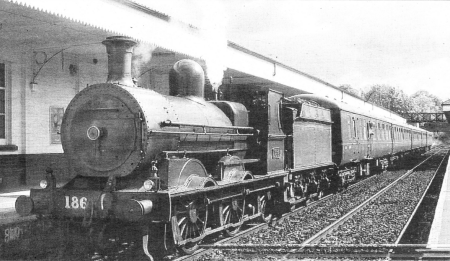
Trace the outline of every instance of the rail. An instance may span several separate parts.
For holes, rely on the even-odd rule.
[[[242,237],[256,232],[262,229],[267,228],[268,224],[261,224],[252,228],[242,232],[235,237],[222,240],[212,244],[200,244],[201,250],[194,254],[196,256],[187,256],[181,257],[175,260],[194,260],[204,254],[213,249],[253,249],[278,250],[279,254],[271,254],[271,256],[287,257],[292,258],[299,254],[303,259],[310,254],[304,252],[304,249],[312,248],[335,249],[352,249],[359,250],[369,249],[369,251],[361,251],[356,254],[360,257],[370,257],[374,256],[386,257],[387,253],[373,253],[371,249],[412,249],[416,250],[425,248],[427,244],[399,244],[398,240],[391,244],[348,244],[336,245],[320,244],[320,239],[324,237],[333,231],[341,224],[364,208],[368,204],[383,194],[395,185],[401,180],[405,178],[411,174],[420,166],[438,153],[444,149],[437,149],[436,152],[422,161],[393,182],[362,203],[335,222],[300,244],[230,244]],[[321,200],[314,202],[306,207],[300,208],[292,212],[284,214],[280,220],[290,216],[324,201],[334,195],[328,195]],[[376,176],[372,176],[349,187],[362,185],[365,181],[375,177]],[[239,255],[246,257],[254,255],[254,253],[247,253],[239,251]],[[397,256],[402,259],[401,254],[388,253],[392,257]],[[335,257],[339,256],[339,253],[333,253],[332,256]],[[345,257],[351,256],[351,253],[345,253]],[[422,256],[417,251],[413,255]],[[442,161],[436,171],[442,166]],[[311,255],[317,258],[317,253]],[[430,181],[425,191],[429,188]],[[399,237],[405,232],[403,230]],[[410,259],[411,255],[405,257]],[[323,255],[327,256],[327,252]],[[450,257],[449,253],[446,257]]]
[[[248,235],[255,233],[260,230],[267,228],[270,224],[262,223],[260,224],[252,225],[247,229],[237,234],[235,237],[225,238],[212,244],[201,244],[199,249],[195,253],[191,255],[178,257],[171,261],[187,261],[196,260],[200,257],[212,251],[213,249],[224,248],[228,247],[228,249],[233,248],[232,246],[237,246],[228,244]],[[283,214],[280,218],[275,221],[279,222],[287,218],[300,212],[310,208],[314,208],[316,205],[320,204],[334,196],[332,193],[316,201],[309,202],[307,206],[298,208],[291,212]],[[376,177],[372,176],[352,185],[347,189],[352,189],[362,185],[367,182]]]
[[[445,157],[443,159],[436,170],[434,174],[423,193],[415,208],[409,218],[407,222],[404,226],[397,239],[395,243],[395,245],[398,245],[403,236],[410,224],[413,218],[416,214],[425,197],[429,191],[430,188],[437,174],[441,168],[442,165],[448,157],[447,157],[450,152],[450,150]]]
[[[319,241],[324,238],[331,233],[346,221],[361,211],[364,207],[368,205],[383,194],[388,191],[401,180],[409,176],[417,168],[439,152],[439,151],[428,157],[413,168],[409,170],[390,184],[369,198],[349,212],[325,228],[320,231],[315,235],[302,243],[303,246],[310,245],[318,244]]]

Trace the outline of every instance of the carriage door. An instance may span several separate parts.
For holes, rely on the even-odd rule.
[[[367,156],[368,158],[372,158],[373,142],[374,131],[373,130],[373,123],[369,121],[366,125],[367,141]]]

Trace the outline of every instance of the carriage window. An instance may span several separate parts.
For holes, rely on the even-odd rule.
[[[376,141],[377,137],[377,133],[378,133],[377,129],[377,125],[375,122],[372,127],[373,129],[373,133],[374,133],[373,137]]]
[[[356,138],[357,136],[357,130],[355,118],[352,118],[352,124],[353,134],[353,138]]]
[[[381,126],[379,122],[377,125],[377,139],[380,140],[381,138]]]
[[[352,127],[352,117],[348,116],[348,139],[349,139],[353,138]]]
[[[362,135],[362,138],[366,138],[367,137],[367,133],[366,129],[364,125],[365,125],[365,121],[363,120],[361,120]]]
[[[360,122],[358,118],[356,118],[356,138],[359,139],[361,134]]]

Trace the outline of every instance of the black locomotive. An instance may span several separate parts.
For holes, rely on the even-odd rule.
[[[65,153],[78,175],[64,186],[56,189],[53,174],[49,171],[41,189],[31,189],[30,197],[20,196],[16,202],[16,210],[21,215],[37,214],[93,223],[99,221],[136,223],[146,226],[157,224],[166,228],[165,238],[186,253],[192,253],[206,235],[221,232],[231,236],[237,233],[244,222],[255,218],[268,223],[275,214],[286,211],[299,204],[346,186],[360,176],[368,175],[374,170],[382,170],[394,161],[413,151],[423,151],[431,146],[432,136],[429,132],[379,116],[363,112],[347,105],[314,95],[298,95],[287,98],[281,93],[266,87],[242,85],[225,85],[221,87],[221,100],[209,101],[204,100],[204,73],[200,65],[190,60],[182,60],[176,63],[170,73],[170,96],[134,86],[131,76],[131,62],[134,40],[122,37],[111,37],[104,41],[108,54],[108,82],[90,86],[78,93],[68,105],[62,124],[62,142]]]

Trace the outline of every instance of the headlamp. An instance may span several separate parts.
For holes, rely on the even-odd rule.
[[[146,191],[150,191],[153,187],[154,186],[154,182],[151,180],[146,180],[143,185],[143,186]]]
[[[47,188],[48,184],[47,180],[41,180],[40,183],[40,187],[44,189]]]

